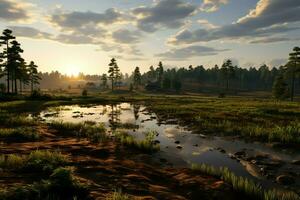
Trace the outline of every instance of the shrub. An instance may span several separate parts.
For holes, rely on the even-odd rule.
[[[36,129],[28,127],[21,127],[23,128],[9,129],[0,129],[0,139],[4,139],[7,141],[12,142],[10,141],[16,142],[31,141],[35,141],[39,139],[40,137],[40,136],[36,131]]]
[[[28,185],[15,187],[8,190],[4,190],[0,191],[0,200],[31,200],[33,199],[38,200],[68,200],[81,199],[83,200],[88,198],[89,193],[87,187],[81,184],[74,178],[70,169],[62,168],[57,168],[52,174],[48,180],[45,180]]]
[[[82,92],[82,96],[86,97],[87,95],[88,97],[88,92],[85,88]]]
[[[37,151],[33,151],[28,155],[14,155],[16,154],[2,155],[0,157],[0,168],[7,170],[16,170],[42,172],[47,174],[52,173],[52,171],[61,166],[65,166],[66,165],[68,161],[68,157],[58,152],[52,152],[44,150],[35,150]]]

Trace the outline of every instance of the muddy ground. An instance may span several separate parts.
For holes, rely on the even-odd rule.
[[[129,149],[113,141],[98,144],[94,144],[85,139],[78,139],[71,137],[62,136],[56,131],[48,129],[46,126],[37,127],[43,136],[42,140],[37,142],[15,143],[6,143],[2,142],[0,149],[0,154],[29,154],[30,151],[40,149],[59,150],[64,154],[69,155],[71,161],[69,165],[74,167],[76,177],[83,183],[87,184],[90,190],[90,195],[95,199],[104,199],[116,189],[122,189],[123,192],[131,195],[133,199],[170,199],[174,200],[179,199],[220,199],[224,200],[229,199],[240,199],[241,197],[233,190],[229,184],[210,176],[198,174],[189,169],[181,168],[164,168],[159,164],[151,160],[151,155],[144,154],[136,150]],[[33,183],[38,179],[32,171],[32,174],[9,173],[1,171],[0,174],[0,187],[2,188]]]

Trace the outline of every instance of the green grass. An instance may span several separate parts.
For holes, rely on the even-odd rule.
[[[0,110],[0,122],[1,122],[0,126],[8,127],[12,127],[29,126],[33,126],[37,125],[37,122],[32,119],[28,118],[28,117],[21,114],[19,115],[8,113],[3,111],[1,112]]]
[[[299,129],[300,125],[300,106],[299,102],[277,102],[272,100],[254,99],[249,99],[242,97],[230,97],[221,99],[210,97],[186,97],[179,98],[173,97],[166,97],[162,102],[154,99],[150,102],[146,102],[148,108],[157,114],[159,119],[179,119],[182,124],[188,126],[194,130],[207,134],[230,135],[235,135],[250,139],[268,142],[279,142],[283,144],[300,144],[300,133]]]
[[[56,168],[47,180],[43,180],[39,182],[36,182],[32,184],[21,186],[17,186],[12,188],[0,190],[0,200],[33,200],[31,199],[40,200],[54,200],[77,199],[87,199],[89,193],[87,187],[79,182],[73,175],[71,170],[66,168]]]
[[[233,189],[236,191],[254,199],[269,200],[295,200],[300,199],[300,198],[296,193],[288,191],[275,190],[264,190],[261,186],[257,184],[253,181],[246,178],[237,176],[233,173],[227,168],[217,168],[204,164],[193,164],[191,168],[194,172],[195,171],[213,176],[219,178],[232,185]]]
[[[154,133],[152,132],[147,133],[145,139],[141,140],[137,140],[132,136],[124,132],[115,132],[114,134],[116,139],[119,141],[120,141],[121,144],[131,148],[139,150],[146,153],[151,153],[156,152],[160,150],[160,146],[159,145],[154,143],[153,138],[154,140]]]
[[[76,123],[62,122],[54,121],[50,123],[49,122],[48,126],[53,129],[57,130],[61,134],[70,135],[75,136],[81,138],[86,138],[93,142],[103,142],[108,140],[108,137],[106,133],[106,129],[104,125],[102,124],[96,124],[93,122]]]
[[[14,154],[4,155],[0,155],[0,168],[10,171],[20,171],[37,172],[41,172],[50,173],[51,172],[58,167],[63,166],[65,166],[68,162],[68,157],[64,155],[59,152],[54,151],[54,152],[46,150],[35,150],[37,151],[33,151],[28,155],[18,155]]]
[[[0,140],[4,140],[10,142],[17,142],[32,141],[36,141],[40,139],[40,135],[39,134],[36,130],[35,128],[27,127],[22,127],[18,128],[0,128]]]

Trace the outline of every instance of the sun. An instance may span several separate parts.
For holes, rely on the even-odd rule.
[[[69,76],[78,77],[78,76],[80,72],[80,68],[75,65],[71,65],[67,67],[66,70],[66,74]]]

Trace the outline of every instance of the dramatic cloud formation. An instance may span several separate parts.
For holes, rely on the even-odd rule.
[[[26,3],[22,3],[16,0],[0,0],[0,19],[10,21],[24,21],[29,19],[30,17],[30,16],[26,9],[30,6],[30,5]]]
[[[198,46],[194,45],[196,46],[192,46],[180,48],[175,48],[168,51],[164,53],[157,54],[156,56],[159,57],[169,60],[183,60],[188,59],[194,57],[204,56],[213,55],[217,55],[219,52],[228,51],[228,49],[223,49],[221,50],[210,47],[202,46]]]
[[[140,41],[142,35],[141,32],[137,31],[133,31],[126,29],[120,29],[114,32],[113,32],[112,36],[116,42],[128,44],[132,43],[136,43]]]
[[[204,0],[202,6],[201,5],[201,10],[207,12],[214,12],[218,10],[221,5],[224,5],[228,3],[228,0]]]
[[[67,29],[70,28],[85,27],[86,25],[93,24],[93,25],[104,24],[104,25],[116,23],[121,21],[125,19],[124,18],[123,14],[119,11],[113,8],[109,8],[111,9],[107,9],[104,13],[98,13],[87,11],[89,12],[80,12],[76,11],[68,13],[64,12],[59,13],[51,15],[50,18],[50,22],[55,25],[61,28]]]
[[[178,28],[184,25],[186,18],[192,15],[197,11],[197,7],[192,5],[188,3],[183,2],[180,0],[160,0],[162,1],[157,1],[157,3],[151,7],[142,7],[136,8],[131,12],[138,17],[137,22],[137,26],[142,30],[148,32],[152,32],[156,31],[161,28]]]
[[[292,27],[287,24],[300,21],[300,1],[290,0],[260,0],[257,4],[256,8],[250,11],[248,15],[240,19],[235,23],[217,28],[208,30],[206,29],[200,29],[192,31],[186,29],[181,31],[176,35],[169,40],[170,43],[177,44],[189,44],[197,42],[205,41],[209,41],[221,39],[229,39],[247,37],[265,37],[277,33],[281,33],[293,30],[299,29],[299,27]]]

